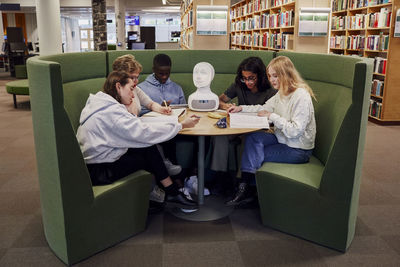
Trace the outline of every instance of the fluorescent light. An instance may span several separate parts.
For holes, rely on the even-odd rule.
[[[179,13],[179,10],[173,9],[144,9],[140,11],[144,12],[148,12],[152,13],[150,12],[159,13]]]

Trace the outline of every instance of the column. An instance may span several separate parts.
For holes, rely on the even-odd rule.
[[[45,55],[61,53],[62,51],[61,23],[60,8],[60,0],[36,0],[36,11],[38,31],[39,43],[40,55]]]
[[[96,51],[106,51],[107,49],[107,27],[106,22],[107,24],[106,5],[106,0],[92,0],[92,13],[93,27],[94,49]]]
[[[125,33],[125,0],[115,0],[115,4],[116,28],[117,46],[117,50],[126,50]]]
[[[4,35],[3,26],[2,11],[0,11],[0,48],[2,48],[2,45],[4,41]],[[4,52],[2,51],[0,51],[0,52]]]

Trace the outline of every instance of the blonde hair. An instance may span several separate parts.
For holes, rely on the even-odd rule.
[[[142,70],[143,69],[141,64],[137,61],[133,55],[129,54],[118,57],[112,64],[113,71],[124,71],[129,73],[136,72],[136,71],[141,72]]]
[[[271,60],[266,69],[267,74],[268,76],[268,71],[271,67],[275,71],[278,77],[280,85],[279,86],[279,90],[283,93],[289,93],[293,92],[298,88],[303,88],[308,91],[308,92],[312,98],[316,99],[314,94],[310,86],[304,81],[292,62],[288,57],[284,56],[279,56]]]

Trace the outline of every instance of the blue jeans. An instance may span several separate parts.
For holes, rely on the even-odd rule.
[[[256,132],[247,135],[241,162],[241,172],[255,173],[257,169],[259,169],[264,162],[293,163],[304,163],[308,162],[313,150],[306,150],[298,148],[293,148],[279,142],[274,134],[262,132]]]

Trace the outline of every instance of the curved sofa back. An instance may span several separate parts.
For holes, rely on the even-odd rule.
[[[260,57],[266,65],[275,56],[275,52],[269,51],[245,51],[223,50],[132,50],[128,51],[109,51],[107,54],[108,67],[109,73],[112,69],[112,64],[117,57],[128,53],[134,55],[137,60],[142,64],[143,68],[140,81],[143,81],[148,75],[152,73],[153,58],[156,54],[163,53],[169,55],[172,61],[171,74],[171,79],[182,87],[186,98],[197,89],[193,83],[192,75],[194,66],[200,62],[208,62],[213,65],[215,72],[215,76],[211,84],[212,91],[218,95],[224,92],[228,87],[234,81],[239,64],[247,57],[256,56]]]
[[[370,84],[372,77],[372,60],[358,57],[301,53],[280,52],[276,55],[284,55],[290,58],[305,80],[309,83],[316,95],[317,99],[314,103],[315,113],[317,124],[317,131],[315,149],[313,153],[325,166],[320,186],[321,193],[349,203],[353,197],[358,200],[358,194],[363,156],[363,149],[365,140]]]

